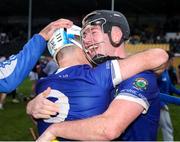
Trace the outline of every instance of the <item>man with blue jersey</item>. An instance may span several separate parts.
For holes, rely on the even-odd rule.
[[[45,49],[46,45],[46,41],[51,37],[55,29],[62,27],[68,27],[72,26],[72,22],[68,20],[62,19],[60,19],[56,21],[51,23],[39,32],[39,34],[36,34],[24,45],[23,50],[20,51],[17,55],[13,55],[9,57],[9,59],[4,61],[0,63],[0,92],[4,92],[7,93],[13,91],[27,76],[34,66]]]
[[[180,95],[180,90],[176,89],[174,85],[172,84],[171,79],[168,72],[168,67],[170,66],[172,59],[170,58],[167,64],[167,65],[166,69],[158,79],[158,83],[160,90],[161,94],[162,93],[160,96],[161,98],[161,102],[160,121],[160,127],[162,131],[163,139],[165,141],[174,141],[173,130],[173,128],[169,112],[169,107],[168,109],[167,103],[175,104],[180,105],[180,99],[176,97],[170,95],[172,93],[176,93],[174,94]],[[168,99],[167,101],[167,95],[166,97],[162,95],[162,94],[166,94],[169,95]],[[173,55],[169,56],[171,57],[172,56],[173,58]]]
[[[141,114],[140,118],[141,117],[145,116],[141,113],[151,112],[148,117],[155,116],[153,122],[146,123],[148,127],[155,122],[155,126],[150,130],[155,129],[153,133],[151,133],[153,140],[156,132],[156,125],[158,122],[159,111],[158,110],[158,88],[156,82],[156,78],[154,74],[150,71],[149,71],[132,78],[132,79],[121,85],[122,89],[115,99],[112,102],[108,109],[101,115],[83,120],[75,121],[70,121],[54,124],[50,126],[40,138],[39,140],[50,140],[46,137],[53,136],[50,138],[54,138],[54,136],[60,136],[66,138],[72,139],[89,140],[102,140],[113,139],[117,137],[126,129],[129,124]],[[85,28],[82,30],[84,47],[88,57],[94,64],[98,64],[102,62],[106,59],[111,59],[112,55],[114,60],[118,57],[126,58],[126,54],[124,50],[124,40],[128,39],[129,35],[129,27],[125,18],[121,13],[117,12],[106,11],[96,11],[86,17],[83,24]],[[153,110],[148,107],[153,104],[154,104],[153,108],[157,106],[157,111],[153,112]],[[88,16],[95,18],[87,22]],[[123,68],[128,69],[127,64],[121,69],[121,76]],[[103,64],[99,65],[96,69],[100,66],[100,68],[104,66],[104,62]],[[132,70],[126,70],[126,73],[132,72]],[[134,63],[136,67],[131,67],[136,69],[138,64]],[[167,57],[165,51],[162,55]],[[129,89],[129,82],[132,85]],[[92,17],[96,15],[100,17]],[[145,60],[144,56],[141,60]],[[92,89],[91,91],[91,95],[93,95]],[[98,100],[95,104],[99,104]],[[149,119],[141,119],[144,121]],[[86,105],[90,104],[87,101]],[[82,113],[81,106],[80,108],[79,108]],[[136,125],[131,127],[137,127]],[[100,18],[102,16],[106,17]],[[105,91],[104,94],[108,92]],[[78,101],[74,103],[75,105]],[[88,114],[91,109],[89,109]],[[76,109],[76,114],[78,111]],[[81,119],[84,117],[82,115]],[[96,78],[100,78],[101,76]],[[92,106],[94,109],[96,108]],[[125,79],[124,77],[121,78]]]
[[[82,120],[72,121],[68,121],[51,125],[45,132],[38,140],[50,140],[57,136],[60,136],[65,138],[83,140],[111,140],[116,138],[121,134],[121,140],[156,140],[160,108],[159,107],[159,99],[158,94],[159,92],[156,80],[156,76],[150,71],[148,71],[137,75],[121,83],[118,87],[118,92],[114,99],[111,103],[109,107],[103,114],[90,118]],[[104,61],[104,60],[113,56],[113,58],[123,58],[127,57],[124,47],[124,41],[129,38],[129,28],[128,23],[126,19],[122,14],[118,12],[114,12],[106,10],[98,10],[89,14],[84,18],[83,23],[82,37],[83,41],[83,46],[88,57],[94,64],[98,64]]]
[[[105,62],[94,68],[90,66],[88,61],[86,58],[82,49],[71,43],[67,39],[63,37],[65,33],[64,29],[60,29],[55,32],[53,36],[50,40],[48,44],[48,48],[50,49],[50,52],[60,67],[56,73],[46,78],[39,81],[36,88],[38,94],[42,93],[46,88],[51,87],[52,89],[49,95],[48,94],[48,99],[60,105],[58,115],[52,116],[48,119],[43,120],[43,119],[38,120],[38,128],[40,135],[51,123],[55,123],[63,121],[80,119],[89,117],[103,113],[107,108],[111,99],[111,93],[114,87],[115,86],[128,77],[133,75],[145,69],[150,68],[150,66],[144,63],[143,67],[139,68],[142,64],[137,65],[127,66],[126,64],[130,62],[133,63],[137,58],[141,59],[144,55],[148,55],[149,51],[132,56],[123,60],[114,60]],[[132,67],[135,69],[131,71],[128,70]],[[149,62],[148,56],[146,56],[146,60]]]

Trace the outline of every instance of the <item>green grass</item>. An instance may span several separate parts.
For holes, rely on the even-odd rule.
[[[180,106],[175,105],[171,104],[168,105],[169,109],[170,115],[174,130],[174,141],[180,141],[180,132],[178,131],[180,131],[179,127],[180,129],[180,117],[179,119],[180,115]],[[158,140],[160,141],[164,140],[162,138],[162,134],[160,129],[158,135]],[[175,86],[180,89],[180,85]]]
[[[17,104],[12,103],[11,100],[11,96],[8,96],[6,100],[6,102],[4,106],[5,108],[4,110],[0,110],[0,141],[6,141],[4,140],[15,141],[29,141],[33,140],[33,138],[30,132],[29,128],[33,127],[35,129],[34,125],[28,115],[26,115],[25,106],[26,108],[26,102],[22,101],[21,103]],[[172,121],[174,128],[174,135],[175,141],[179,141],[180,139],[180,118],[179,120],[180,114],[180,107],[178,106],[173,105],[169,105],[169,108]],[[29,96],[29,95],[31,91],[31,82],[27,79],[26,79],[19,88],[18,91],[19,92],[23,93],[25,96]],[[162,140],[162,136],[160,132],[159,131],[158,140],[160,141]],[[180,86],[178,86],[179,87],[180,89]]]
[[[4,110],[0,110],[0,141],[10,140],[17,141],[28,140],[33,140],[33,138],[30,132],[29,128],[33,127],[34,129],[34,125],[32,122],[30,118],[26,113],[26,102],[24,101],[19,102],[21,103],[16,104],[12,103],[12,98],[13,97],[9,96],[6,98],[6,102],[4,106],[5,109]],[[30,94],[31,88],[31,83],[27,78],[18,89],[18,92],[20,92],[27,96]]]

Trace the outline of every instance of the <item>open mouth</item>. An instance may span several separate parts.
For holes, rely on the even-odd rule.
[[[95,44],[90,44],[92,45],[87,46],[88,51],[89,50],[94,49],[99,47]]]
[[[103,41],[95,43],[94,43],[87,46],[86,47],[87,52],[88,50],[97,49],[98,48],[98,44],[99,46],[102,42],[103,43],[105,42]]]
[[[86,47],[85,52],[87,53],[94,50],[98,48],[98,46],[93,44],[94,45],[90,45]]]

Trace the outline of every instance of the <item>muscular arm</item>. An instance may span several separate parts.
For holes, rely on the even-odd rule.
[[[73,121],[68,121],[51,125],[43,134],[38,140],[39,141],[51,140],[58,136],[61,137],[70,139],[81,140],[110,140],[114,139],[120,135],[135,118],[140,115],[144,108],[140,105],[136,103],[130,101],[124,100],[114,100],[109,107],[108,110],[101,115],[96,116],[88,119]],[[122,109],[117,109],[117,108],[121,108]]]
[[[119,60],[119,61],[121,72],[122,79],[124,80],[136,74],[146,70],[151,70],[160,66],[166,62],[167,62],[168,58],[168,55],[165,50],[158,48],[154,49],[150,49],[143,52],[138,53],[134,55],[130,56],[127,58],[123,60]]]

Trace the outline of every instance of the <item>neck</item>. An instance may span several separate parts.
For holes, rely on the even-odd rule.
[[[124,45],[119,46],[121,47],[116,48],[116,51],[115,49],[114,55],[120,57],[120,58],[124,58],[127,57],[127,56]]]

